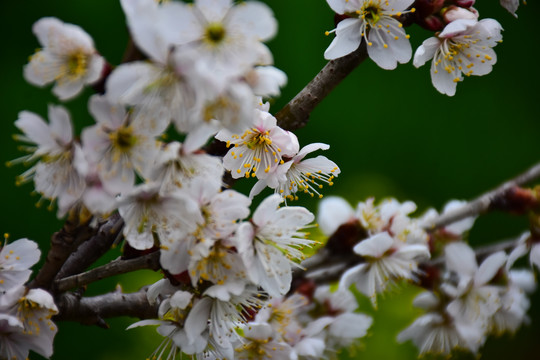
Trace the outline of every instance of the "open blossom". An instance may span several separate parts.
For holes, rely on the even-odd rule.
[[[0,250],[0,295],[6,291],[22,285],[27,281],[31,273],[30,267],[37,263],[41,253],[36,243],[33,241],[24,238],[5,245]]]
[[[92,38],[78,26],[65,23],[55,18],[48,17],[38,20],[33,26],[33,31],[43,48],[34,54],[24,69],[24,75],[26,80],[34,85],[43,86],[52,82],[56,82],[52,92],[62,100],[66,100],[75,96],[81,91],[84,85],[91,84],[100,79],[105,60],[96,52]]]
[[[100,179],[112,193],[120,193],[130,189],[134,185],[136,172],[143,176],[152,164],[158,150],[158,145],[154,137],[155,133],[150,132],[139,119],[133,119],[122,105],[114,103],[102,96],[94,95],[89,102],[89,110],[96,120],[96,124],[83,130],[82,135],[84,153],[88,160],[96,165]]]
[[[19,286],[11,289],[0,297],[0,359],[26,359],[30,349],[48,358],[53,354],[53,341],[57,331],[57,327],[51,320],[52,316],[58,313],[58,309],[54,303],[52,296],[44,290],[40,289],[28,289],[23,286]]]
[[[382,232],[362,241],[355,246],[353,250],[357,254],[365,258],[365,262],[351,268],[344,273],[340,281],[340,287],[349,288],[350,285],[354,283],[359,291],[370,298],[374,306],[376,306],[376,294],[384,291],[395,281],[399,279],[413,279],[415,274],[418,270],[418,261],[429,259],[430,255],[428,248],[424,245],[416,244],[404,244],[400,241],[393,238],[386,232]]]
[[[363,38],[366,43],[369,57],[379,66],[384,69],[395,69],[398,63],[405,63],[410,60],[412,53],[409,37],[405,32],[401,23],[395,18],[401,16],[413,2],[413,0],[326,0],[335,13],[347,15],[346,19],[342,20],[335,29],[336,37],[325,52],[325,58],[331,60],[347,55],[357,49]]]
[[[305,238],[305,234],[299,231],[315,219],[313,214],[303,207],[291,207],[277,208],[283,200],[279,195],[275,194],[266,198],[254,212],[252,222],[245,222],[240,225],[237,231],[238,250],[243,259],[252,282],[258,284],[273,297],[285,294],[290,288],[292,277],[291,265],[303,259],[304,255],[301,250],[305,246],[310,246],[314,241]]]
[[[308,194],[313,198],[316,194],[320,199],[324,196],[318,192],[323,188],[322,182],[332,186],[333,180],[340,172],[339,167],[332,161],[323,156],[304,160],[305,156],[312,152],[320,149],[327,150],[330,145],[319,143],[313,143],[304,147],[287,162],[282,163],[264,179],[259,180],[250,192],[250,198],[261,192],[267,186],[274,189],[278,193],[290,200],[296,200],[299,198],[294,194],[301,192]]]
[[[47,124],[39,115],[26,111],[19,113],[19,118],[14,124],[25,134],[16,138],[20,140],[37,145],[37,147],[27,147],[33,153],[18,160],[31,161],[39,159],[37,163],[18,178],[18,183],[24,183],[33,178],[36,190],[44,197],[53,200],[58,199],[58,216],[63,216],[80,198],[85,188],[84,178],[78,173],[74,165],[75,154],[79,147],[73,140],[72,126],[69,114],[64,107],[50,105],[48,111],[50,124]]]
[[[260,42],[268,40],[275,35],[277,28],[277,23],[270,8],[261,2],[249,1],[237,4],[230,0],[196,0],[192,7],[188,7],[189,13],[185,22],[181,23],[181,32],[191,34],[193,38],[179,49],[180,53],[192,52],[196,54],[197,62],[197,71],[212,78],[219,91],[225,86],[229,79],[240,76],[247,70],[255,65],[260,64],[262,58],[271,58],[268,49]]]
[[[492,48],[502,39],[501,33],[502,27],[498,22],[492,19],[485,19],[478,21],[471,19],[458,19],[448,24],[438,36],[427,39],[417,50],[414,57],[414,66],[419,67],[425,64],[428,60],[432,59],[431,72],[432,83],[439,92],[451,96],[455,95],[457,83],[463,80],[463,75],[467,76],[474,75],[479,76],[489,74],[497,59],[496,55]]]
[[[249,177],[254,177],[263,178],[269,175],[282,162],[282,157],[287,156],[293,156],[298,150],[298,141],[296,137],[293,133],[286,131],[277,126],[277,119],[267,112],[255,109],[254,114],[253,126],[245,130],[242,135],[233,134],[227,130],[220,131],[216,136],[217,140],[225,141],[230,149],[223,159],[224,167],[231,171],[232,178]]]
[[[158,235],[162,243],[168,242],[170,238],[183,237],[189,232],[196,230],[196,222],[201,222],[199,209],[196,203],[180,190],[165,194],[160,191],[160,183],[148,183],[137,186],[130,193],[122,194],[118,201],[118,211],[126,223],[123,232],[128,243],[134,248],[140,250],[148,249],[154,247],[154,232]]]

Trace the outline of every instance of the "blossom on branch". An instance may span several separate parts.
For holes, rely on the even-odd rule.
[[[417,67],[424,65],[428,60],[432,59],[431,72],[432,83],[439,92],[451,96],[455,95],[457,83],[463,81],[463,75],[468,76],[472,75],[481,76],[490,73],[497,59],[496,55],[493,49],[502,38],[501,34],[502,26],[494,19],[485,19],[478,21],[471,19],[458,19],[448,24],[441,33],[424,41],[415,53],[413,64]]]
[[[405,10],[415,1],[411,0],[327,0],[330,7],[338,14],[346,14],[347,18],[338,23],[337,28],[331,31],[336,33],[336,37],[324,53],[325,58],[330,60],[342,57],[352,52],[358,48],[363,38],[366,43],[368,55],[381,68],[390,70],[396,68],[398,63],[405,63],[409,61],[412,55],[412,51],[409,38],[398,19],[401,15],[415,9]]]
[[[104,65],[104,59],[96,52],[92,38],[78,26],[65,23],[53,17],[39,19],[33,26],[33,31],[43,48],[30,57],[30,63],[24,67],[24,76],[27,81],[38,86],[43,86],[53,82],[57,83],[51,91],[62,100],[70,99],[80,93],[84,85],[95,83],[101,76]]]

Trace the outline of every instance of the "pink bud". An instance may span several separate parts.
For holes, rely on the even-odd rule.
[[[417,23],[424,28],[431,31],[441,31],[444,27],[445,25],[443,21],[440,17],[433,15],[431,15],[419,20]]]
[[[475,3],[475,0],[455,0],[454,3],[458,6],[464,8],[468,8],[472,7]]]

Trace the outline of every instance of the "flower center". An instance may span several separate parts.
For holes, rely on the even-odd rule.
[[[134,146],[137,142],[137,138],[133,134],[133,129],[130,127],[121,127],[115,132],[108,135],[112,143],[114,148],[118,149],[125,152]]]
[[[204,37],[206,41],[214,45],[216,45],[220,43],[224,38],[226,33],[224,28],[222,24],[214,22],[215,23],[210,23],[206,28],[205,37]]]
[[[85,74],[87,66],[87,55],[80,51],[70,54],[67,60],[68,74],[74,77],[79,77]]]

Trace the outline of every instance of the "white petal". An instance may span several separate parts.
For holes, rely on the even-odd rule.
[[[319,203],[317,221],[322,232],[327,236],[332,235],[337,229],[341,225],[350,221],[355,218],[355,214],[354,210],[346,200],[340,197],[331,196],[325,198]]]
[[[507,259],[507,255],[502,251],[493,254],[486,258],[479,267],[474,279],[475,286],[481,286],[486,284],[493,279],[493,278],[502,267],[504,266]]]
[[[345,56],[356,50],[360,44],[361,40],[361,20],[357,19],[348,18],[339,23],[336,29],[336,36],[330,45],[326,50],[324,54],[325,59],[331,60]]]
[[[386,232],[382,232],[372,236],[370,238],[363,240],[353,247],[353,251],[358,254],[363,256],[367,256],[376,258],[380,258],[387,251],[391,248],[394,242],[393,238]]]
[[[425,40],[422,44],[416,51],[414,56],[413,65],[417,68],[425,64],[428,60],[432,59],[436,51],[440,47],[441,41],[436,37],[432,37]]]

